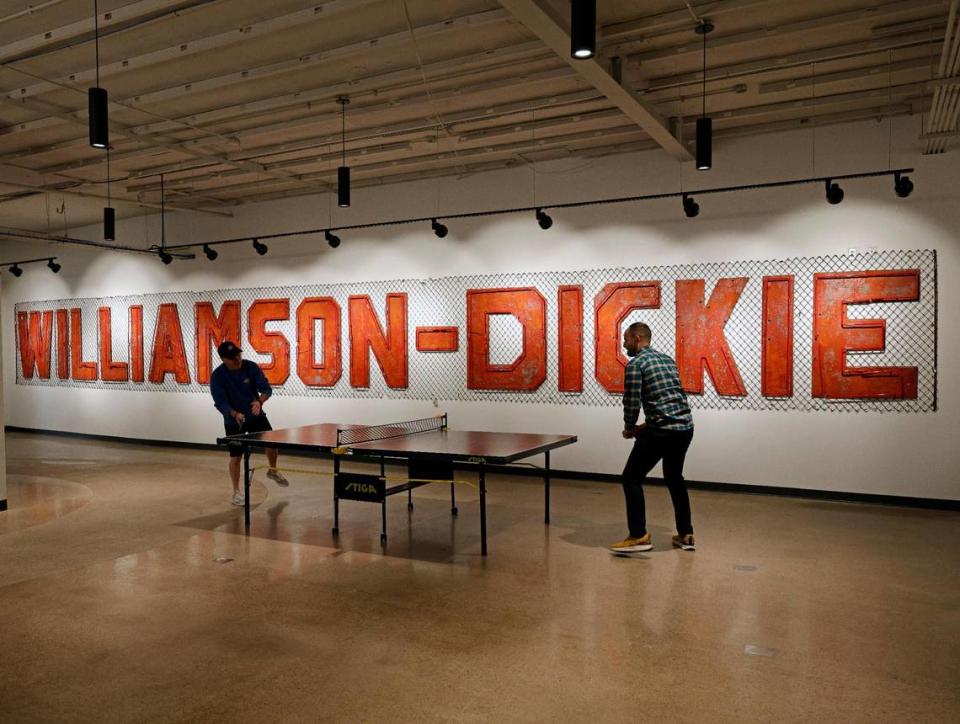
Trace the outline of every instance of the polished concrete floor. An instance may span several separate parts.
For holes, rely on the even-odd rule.
[[[542,488],[534,479],[493,477],[488,498],[490,557],[479,556],[477,491],[458,485],[459,518],[451,518],[446,487],[418,489],[412,514],[403,495],[389,499],[389,544],[380,549],[378,506],[344,502],[339,540],[331,537],[330,479],[291,472],[291,488],[281,489],[256,473],[252,534],[243,535],[242,510],[229,507],[224,454],[13,434],[7,434],[10,511],[0,514],[0,722],[363,721],[769,721],[960,721],[960,516],[956,513],[718,493],[692,493],[699,551],[688,553],[670,549],[672,512],[664,488],[648,489],[648,507],[656,550],[630,558],[612,557],[602,547],[624,534],[621,492],[612,484],[559,482],[554,485],[552,526],[542,524]],[[329,462],[287,460],[289,466],[329,471]]]

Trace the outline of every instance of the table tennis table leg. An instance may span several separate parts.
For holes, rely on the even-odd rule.
[[[480,508],[481,538],[481,552],[483,556],[487,556],[487,542],[486,519],[486,500],[485,469],[484,462],[479,462],[479,486]]]
[[[550,451],[545,451],[545,458],[544,479],[545,511],[544,520],[545,524],[550,524],[550,486],[551,482],[550,475]]]
[[[382,510],[382,530],[380,539],[383,546],[387,540],[386,525],[386,497],[384,497],[381,504]]]
[[[453,516],[457,516],[458,512],[458,509],[456,505],[455,494],[455,484],[451,482],[450,486],[451,498],[451,511]]]
[[[244,447],[243,456],[244,501],[244,514],[245,526],[248,530],[250,527],[250,464],[251,449],[248,447]]]
[[[333,466],[334,468],[334,495],[333,499],[334,509],[334,525],[332,529],[332,534],[336,537],[339,533],[339,499],[336,490],[336,479],[340,469],[340,460],[339,456],[334,456]]]

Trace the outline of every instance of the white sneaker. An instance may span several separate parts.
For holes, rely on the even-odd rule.
[[[244,506],[244,496],[242,492],[236,491],[233,495],[231,499],[231,504],[234,506]]]
[[[267,472],[266,477],[274,481],[278,486],[283,487],[289,487],[289,481],[285,477],[278,469],[272,469]]]

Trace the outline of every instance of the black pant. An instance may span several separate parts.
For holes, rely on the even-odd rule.
[[[664,479],[671,496],[675,513],[677,531],[680,535],[693,534],[689,499],[683,475],[685,456],[693,437],[693,430],[677,431],[645,427],[637,436],[622,475],[622,482],[625,496],[630,537],[643,537],[646,533],[645,501],[642,485],[651,469],[662,459]]]

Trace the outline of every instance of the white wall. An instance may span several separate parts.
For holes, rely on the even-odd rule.
[[[936,249],[939,257],[939,360],[954,360],[960,351],[956,311],[960,302],[960,167],[956,153],[924,158],[917,151],[918,119],[895,119],[892,167],[915,166],[916,193],[905,201],[894,196],[890,178],[849,182],[845,202],[837,208],[825,204],[822,187],[810,186],[700,198],[701,217],[690,221],[682,215],[678,200],[555,211],[553,230],[543,233],[528,216],[497,216],[450,224],[450,236],[440,241],[425,224],[343,233],[344,245],[331,251],[320,237],[271,243],[268,257],[256,257],[246,244],[223,248],[217,263],[202,258],[165,267],[152,257],[56,247],[64,269],[57,277],[38,267],[5,285],[1,304],[8,425],[187,441],[213,441],[221,426],[207,396],[14,385],[13,305],[20,301],[167,291],[448,276],[457,274],[591,269],[603,267],[843,254],[850,249]],[[955,441],[960,425],[960,375],[951,364],[939,370],[939,409],[936,413],[906,414],[696,411],[697,432],[686,470],[690,479],[960,499],[960,455]],[[597,197],[676,190],[680,182],[691,188],[888,168],[888,121],[817,129],[815,151],[811,131],[725,141],[715,149],[715,170],[701,174],[656,152],[593,160],[575,158],[537,165],[536,202],[553,203]],[[341,211],[326,195],[273,202],[238,210],[234,219],[182,214],[167,216],[167,243],[388,219],[533,204],[533,171],[526,167],[456,179],[419,182],[389,188],[355,189],[353,208]],[[619,436],[620,414],[617,408],[478,403],[443,403],[455,426],[578,433],[581,442],[554,455],[557,468],[618,473],[629,447]],[[269,406],[275,427],[327,419],[376,420],[414,416],[433,409],[430,403],[390,400],[333,400],[276,396]],[[158,242],[159,221],[153,217],[119,222],[120,240],[133,245]],[[93,227],[76,233],[93,237],[101,232]]]
[[[7,499],[6,452],[5,436],[0,434],[0,508],[5,507]],[[5,424],[4,389],[5,385],[0,385],[0,430]],[[3,348],[7,341],[6,339],[0,338],[0,379],[7,380],[3,375],[4,362]],[[0,279],[0,295],[5,285],[2,279]]]

